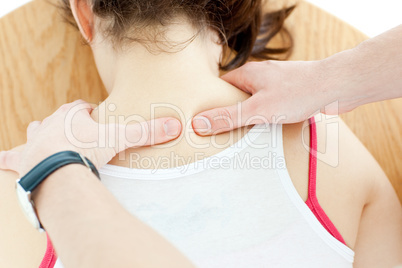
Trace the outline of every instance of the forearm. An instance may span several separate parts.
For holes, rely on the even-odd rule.
[[[363,104],[395,98],[402,97],[402,24],[376,37],[370,39],[363,42],[355,48],[338,53],[324,60],[320,61],[321,72],[325,73],[323,76],[324,83],[323,88],[329,92],[337,92],[334,96],[333,101],[339,101],[340,108],[347,111]]]
[[[33,198],[41,221],[51,238],[57,252],[66,267],[188,267],[192,266],[190,262],[180,254],[180,252],[149,227],[128,213],[99,181],[85,166],[74,164],[62,168],[55,172],[45,180],[37,190]]]

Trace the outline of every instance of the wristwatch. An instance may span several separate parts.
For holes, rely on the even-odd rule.
[[[62,151],[52,155],[43,160],[25,175],[16,181],[16,191],[19,202],[25,215],[29,221],[40,233],[45,231],[37,216],[34,203],[31,198],[31,194],[39,185],[42,182],[51,174],[58,169],[69,164],[78,163],[86,166],[100,179],[99,173],[96,168],[88,158],[77,152],[71,151]]]

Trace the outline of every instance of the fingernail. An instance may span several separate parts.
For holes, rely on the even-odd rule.
[[[180,124],[177,120],[169,119],[171,120],[167,120],[164,124],[164,128],[166,135],[171,136],[177,136],[180,132],[180,128],[181,128]]]
[[[197,116],[193,118],[193,128],[197,130],[197,132],[204,133],[206,133],[210,131],[211,129],[211,124],[209,120],[209,119],[204,116]]]

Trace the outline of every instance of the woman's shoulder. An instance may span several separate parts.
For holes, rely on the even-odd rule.
[[[342,176],[340,183],[343,187],[350,185],[344,199],[348,202],[343,202],[342,206],[354,206],[354,202],[358,203],[363,208],[355,207],[356,212],[360,212],[359,219],[358,231],[356,235],[354,247],[356,253],[355,260],[355,267],[392,267],[402,262],[402,256],[400,253],[402,250],[402,212],[401,205],[395,191],[386,175],[378,163],[365,147],[345,124],[342,120],[339,120],[339,166],[337,169]],[[349,215],[344,215],[345,221]],[[332,187],[330,183],[325,187]]]
[[[46,248],[46,235],[35,230],[26,219],[21,210],[18,203],[15,191],[15,182],[18,178],[18,172],[0,170],[0,240],[0,267],[38,267],[44,255]]]
[[[377,180],[386,178],[379,165],[358,139],[339,117],[319,114],[315,118],[317,145],[316,195],[320,205],[342,236],[349,247],[354,248],[358,232],[362,212],[365,205],[369,202],[372,190]],[[310,134],[309,120],[301,123],[284,126],[284,152],[290,176],[296,188],[303,200],[307,201],[308,193],[310,150]]]

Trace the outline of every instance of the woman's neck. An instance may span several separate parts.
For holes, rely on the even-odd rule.
[[[186,24],[171,24],[164,32],[164,37],[167,41],[148,46],[140,43],[133,43],[129,48],[121,49],[116,51],[107,46],[107,42],[97,41],[92,47],[99,70],[107,90],[110,94],[105,103],[112,104],[113,109],[105,108],[106,112],[118,114],[137,114],[147,120],[152,119],[152,116],[187,116],[179,119],[187,120],[200,111],[218,106],[236,103],[245,99],[248,95],[225,82],[219,78],[219,63],[221,59],[222,47],[218,42],[218,36],[211,31],[196,32],[193,28]],[[150,110],[157,104],[161,112]],[[99,122],[105,122],[106,118],[98,117]]]
[[[102,123],[109,123],[113,117],[113,122],[124,124],[171,116],[181,120],[183,127],[182,139],[179,146],[175,145],[175,151],[183,151],[178,153],[190,155],[194,152],[199,152],[201,148],[194,148],[194,144],[208,142],[210,138],[196,136],[191,127],[191,120],[194,115],[204,110],[239,103],[250,96],[220,79],[218,64],[220,60],[222,49],[215,41],[206,39],[198,35],[193,41],[180,51],[173,53],[150,51],[141,45],[135,45],[126,53],[115,56],[113,70],[109,73],[114,77],[109,79],[111,87],[107,88],[110,93],[109,97],[99,105],[97,112],[91,115],[95,120]],[[237,132],[237,137],[222,135],[216,142],[231,145],[241,137],[243,132]],[[210,148],[206,156],[217,152],[225,148]],[[156,152],[151,150],[153,156],[159,153],[164,154],[163,150]],[[146,155],[148,151],[144,149],[138,150]],[[125,162],[124,166],[136,167]],[[173,39],[171,35],[169,40],[184,40],[182,39]],[[228,141],[229,137],[234,141]],[[177,166],[173,162],[171,166]],[[118,164],[115,160],[113,164]]]

